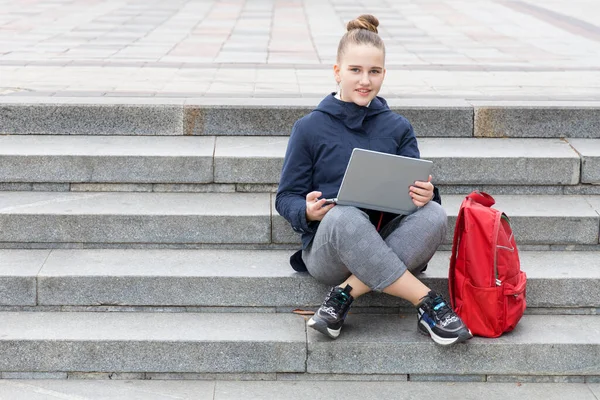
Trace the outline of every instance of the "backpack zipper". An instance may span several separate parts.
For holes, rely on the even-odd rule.
[[[497,255],[498,247],[501,247],[514,252],[514,248],[507,248],[503,246],[498,246],[496,243],[496,247],[494,257],[494,268],[495,282],[497,286],[501,286],[502,285],[502,281],[498,278],[497,263]],[[500,228],[502,219],[504,219],[510,227],[510,221],[508,217],[503,213],[501,213],[499,218],[498,221],[498,231]],[[497,233],[496,236],[497,238]]]

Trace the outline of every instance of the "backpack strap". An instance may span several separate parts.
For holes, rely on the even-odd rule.
[[[494,198],[490,195],[484,192],[480,191],[474,191],[468,195],[467,198],[472,200],[479,204],[480,204],[486,207],[490,207],[495,204],[495,202]]]
[[[453,308],[455,307],[454,290],[454,278],[455,274],[456,258],[459,244],[462,232],[464,228],[464,212],[463,207],[465,200],[461,206],[457,217],[453,239],[452,250],[448,275],[448,284],[449,296],[451,304]]]
[[[458,248],[464,228],[464,207],[467,201],[471,200],[486,207],[491,207],[495,202],[494,198],[485,192],[479,191],[474,191],[468,195],[463,202],[460,207],[455,226],[455,230],[453,240],[448,277],[448,286],[450,301],[453,308],[455,307],[454,288],[454,282],[456,259]]]

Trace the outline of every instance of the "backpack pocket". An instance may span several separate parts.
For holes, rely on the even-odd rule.
[[[463,321],[474,335],[486,337],[497,337],[501,335],[503,331],[504,322],[505,298],[502,287],[477,287],[472,285],[469,281],[465,281],[462,293],[463,297],[463,301],[456,311]]]
[[[504,306],[505,322],[503,327],[503,331],[508,332],[514,329],[524,313],[526,306],[526,284],[527,280],[525,272],[522,271],[513,277],[504,281],[502,285],[504,297]]]

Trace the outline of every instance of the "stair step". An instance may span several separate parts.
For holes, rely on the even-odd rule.
[[[194,99],[61,98],[9,97],[0,99],[0,134],[106,135],[289,135],[295,121],[315,108],[322,98],[276,98],[220,99],[216,98]],[[471,101],[443,99],[389,99],[390,108],[409,119],[419,137],[565,137],[600,138],[600,103],[595,101]]]
[[[306,336],[303,318],[290,314],[136,313],[0,312],[0,351],[4,355],[0,361],[0,370],[19,372],[66,371],[95,372],[101,371],[120,372],[221,372],[225,373],[246,372],[301,372],[305,370],[306,350]]]
[[[126,247],[131,244],[251,244],[255,245],[278,244],[299,244],[299,237],[275,210],[274,196],[266,193],[150,193],[0,192],[0,242],[12,244],[47,243],[112,244]],[[600,225],[600,196],[495,196],[497,208],[502,209],[511,219],[519,245],[532,244],[549,245],[576,244],[597,245]],[[456,216],[464,196],[443,196],[443,205],[449,216],[449,222],[446,242],[451,243]]]
[[[0,182],[60,182],[75,183],[79,182],[140,183],[207,183],[213,181],[213,158],[215,137],[143,137],[109,136],[45,136],[30,135],[26,136],[0,136],[0,162],[4,166],[0,171]]]
[[[600,196],[594,195],[587,196],[567,195],[531,195],[527,196],[511,195],[493,195],[496,202],[494,207],[503,211],[510,217],[513,230],[518,244],[522,245],[529,244],[551,245],[570,244],[598,244],[600,221]],[[292,229],[288,222],[276,212],[273,200],[273,243],[299,243],[299,237]],[[451,244],[457,215],[461,204],[465,197],[460,195],[442,195],[442,204],[448,215],[448,226],[445,244]]]
[[[3,167],[0,173],[0,182],[83,183],[274,183],[278,183],[288,138],[275,136],[259,137],[186,137],[52,136],[0,136],[0,161]],[[600,183],[600,139],[505,139],[483,138],[424,138],[419,140],[422,158],[434,161],[434,183],[446,185],[574,185],[581,183]]]
[[[573,185],[579,183],[581,163],[577,152],[568,141],[557,139],[504,139],[482,138],[421,138],[419,142],[422,158],[432,160],[434,164],[433,174],[436,184],[457,185],[475,184],[496,185]],[[271,137],[219,137],[216,144],[215,157],[215,183],[278,183],[288,139]],[[600,168],[600,160],[588,156],[586,169]],[[600,140],[590,139],[580,143],[589,147],[588,141],[600,144]],[[587,172],[588,180],[594,177]]]
[[[569,139],[570,145],[580,154],[582,162],[581,181],[583,183],[600,183],[600,140],[594,139]]]
[[[271,241],[271,216],[269,208],[269,194],[236,193],[232,194],[208,193],[79,193],[68,192],[60,193],[37,192],[1,192],[0,197],[0,242],[31,242],[109,243],[240,243],[265,244]]]
[[[320,373],[349,374],[355,373],[370,374],[446,374],[450,373],[459,375],[474,374],[524,375],[563,375],[598,375],[600,371],[600,315],[577,316],[573,315],[525,315],[513,332],[494,339],[476,337],[463,344],[448,348],[436,347],[430,339],[417,332],[415,315],[404,318],[394,315],[351,314],[348,319],[338,340],[332,341],[312,329],[308,330],[308,354],[307,373]]]
[[[200,99],[117,99],[113,98],[91,99],[82,98],[70,99],[0,98],[0,133],[14,134],[97,135],[289,135],[295,121],[307,114],[317,106],[321,99],[275,98],[223,99],[214,98]],[[464,137],[473,135],[473,106],[463,100],[391,99],[389,103],[392,109],[408,118],[421,136],[453,136]]]
[[[321,303],[328,288],[308,275],[294,272],[288,262],[291,251],[271,250],[0,250],[0,305],[79,306],[98,306],[103,305],[136,306],[243,307],[286,308],[317,307]],[[520,256],[522,269],[528,274],[527,300],[529,309],[538,308],[571,308],[573,312],[597,308],[600,303],[600,258],[598,252],[548,252],[521,251]],[[447,297],[447,280],[450,252],[438,251],[430,262],[427,271],[418,277],[427,285]],[[410,303],[384,294],[368,294],[355,301],[354,307],[410,307]]]
[[[240,373],[307,372],[313,374],[439,374],[468,375],[566,375],[589,376],[600,375],[600,316],[594,315],[525,315],[515,330],[497,339],[477,338],[451,348],[442,348],[417,332],[415,315],[386,315],[350,314],[340,337],[335,342],[310,328],[306,337],[305,318],[289,314],[106,313],[2,312],[0,316],[0,350],[4,356],[0,362],[0,370],[15,372],[151,372]]]

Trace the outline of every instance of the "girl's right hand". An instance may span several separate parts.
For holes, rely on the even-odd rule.
[[[307,221],[321,221],[325,215],[329,210],[335,206],[335,204],[324,205],[327,199],[324,198],[320,199],[322,192],[314,191],[307,194],[306,199],[306,217]]]

